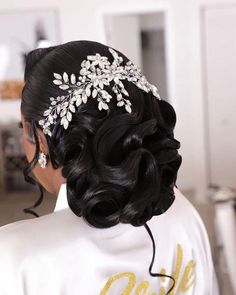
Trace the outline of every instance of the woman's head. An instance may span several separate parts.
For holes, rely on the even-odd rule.
[[[159,100],[150,92],[145,92],[128,80],[122,80],[125,89],[129,94],[132,110],[129,114],[124,108],[117,106],[116,95],[113,90],[114,84],[104,85],[104,89],[111,95],[108,109],[99,110],[96,98],[89,97],[86,103],[81,103],[76,109],[66,130],[60,123],[60,116],[56,118],[51,130],[51,135],[45,134],[39,122],[45,119],[44,113],[51,105],[51,97],[55,98],[64,96],[67,91],[60,88],[53,83],[55,73],[62,73],[75,74],[76,78],[80,76],[81,62],[91,55],[99,54],[106,57],[111,64],[114,59],[107,46],[96,42],[86,41],[76,41],[49,48],[34,50],[27,56],[25,74],[25,85],[22,95],[21,113],[24,130],[23,139],[25,151],[34,173],[39,182],[49,191],[57,192],[62,181],[67,181],[68,203],[73,212],[78,216],[82,216],[91,224],[97,227],[110,227],[120,222],[132,224],[136,226],[142,225],[154,215],[160,214],[167,210],[174,199],[173,188],[175,184],[177,172],[181,162],[181,158],[178,153],[179,142],[174,139],[173,134],[176,118],[174,110],[167,102]],[[47,155],[48,163],[45,169],[38,166],[38,160],[40,151]],[[117,51],[123,59],[121,66],[126,64],[130,60],[121,53]]]

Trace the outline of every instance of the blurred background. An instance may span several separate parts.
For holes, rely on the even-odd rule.
[[[38,199],[38,192],[24,181],[22,174],[25,160],[20,141],[20,131],[17,127],[20,117],[20,100],[23,83],[23,76],[25,57],[30,50],[80,39],[98,41],[114,47],[120,50],[141,67],[148,80],[157,86],[162,98],[168,100],[175,108],[177,115],[176,137],[182,144],[180,153],[184,157],[178,179],[178,186],[198,210],[206,226],[210,240],[214,262],[222,295],[236,295],[236,281],[234,277],[236,270],[236,212],[235,208],[236,184],[236,87],[236,0],[129,0],[123,1],[109,0],[50,0],[32,1],[0,0],[0,225],[26,218],[34,218],[21,210],[30,206]],[[36,211],[41,215],[54,211],[56,198],[47,194],[43,203]]]

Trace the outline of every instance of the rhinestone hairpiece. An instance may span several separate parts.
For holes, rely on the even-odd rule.
[[[131,102],[125,97],[129,97],[129,94],[126,90],[121,80],[128,80],[145,92],[151,92],[157,99],[161,99],[157,88],[146,80],[146,77],[141,74],[141,70],[129,60],[124,66],[121,65],[123,58],[113,49],[109,47],[109,51],[112,55],[114,59],[111,64],[106,56],[102,56],[98,53],[87,56],[87,59],[82,61],[81,65],[80,76],[76,77],[73,73],[69,76],[65,71],[62,75],[58,73],[53,73],[54,78],[53,83],[66,92],[64,96],[50,97],[51,104],[49,108],[45,110],[43,115],[45,118],[39,121],[39,125],[42,126],[44,133],[50,136],[52,135],[50,128],[50,126],[56,124],[59,116],[60,120],[60,124],[63,125],[64,129],[67,129],[72,119],[72,114],[76,112],[76,108],[82,103],[87,103],[88,96],[98,100],[98,108],[101,112],[102,108],[106,110],[109,108],[108,104],[113,97],[104,89],[104,86],[108,86],[113,81],[112,91],[116,94],[117,102],[117,107],[125,106],[125,110],[131,114]]]

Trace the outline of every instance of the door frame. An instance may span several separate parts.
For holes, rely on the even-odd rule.
[[[99,33],[99,38],[102,42],[106,44],[106,39],[104,25],[104,17],[113,15],[117,16],[126,15],[133,14],[131,15],[140,14],[147,14],[163,13],[165,17],[164,18],[165,41],[166,47],[165,45],[166,65],[166,76],[168,99],[175,108],[176,103],[174,93],[174,81],[175,77],[174,72],[174,64],[173,55],[170,53],[173,51],[172,46],[173,46],[171,41],[173,37],[170,35],[172,34],[171,29],[171,11],[169,3],[136,3],[137,5],[124,6],[119,5],[105,6],[101,7],[98,11],[98,15]]]

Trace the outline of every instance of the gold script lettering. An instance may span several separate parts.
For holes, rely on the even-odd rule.
[[[174,272],[172,273],[172,277],[174,278],[176,283],[175,284],[175,288],[171,291],[170,295],[174,295],[174,294],[177,284],[180,273],[181,268],[182,264],[183,256],[183,250],[180,244],[177,244],[177,253],[176,264]],[[170,282],[168,290],[169,290],[173,283],[171,279],[171,282]]]
[[[195,282],[194,277],[195,279],[195,264],[194,260],[190,260],[184,270],[182,278],[180,278],[180,273],[183,261],[183,249],[180,244],[177,244],[177,252],[175,268],[174,273],[173,271],[172,276],[175,280],[175,288],[171,291],[170,295],[177,295],[180,291],[185,293],[193,286]],[[136,286],[136,277],[134,273],[130,272],[125,272],[113,276],[109,279],[105,285],[99,295],[108,295],[108,292],[113,284],[118,281],[122,279],[128,279],[128,282],[121,295],[130,295],[135,289],[135,295],[158,295],[154,292],[148,294],[148,289],[150,285],[149,281],[145,280]],[[161,286],[158,294],[161,295],[167,294],[165,288]],[[167,273],[165,268],[162,268],[160,272],[162,275]],[[166,278],[164,277],[160,277],[160,282],[165,282]],[[167,290],[169,290],[173,283],[172,279]],[[178,285],[178,281],[181,281],[177,290],[176,289]]]
[[[100,295],[106,295],[111,286],[114,282],[123,278],[127,278],[129,279],[128,284],[126,287],[123,291],[121,295],[130,295],[134,287],[136,282],[136,278],[134,273],[128,272],[123,272],[125,273],[116,274],[118,275],[113,276],[109,279],[104,287],[101,292]]]
[[[195,262],[192,260],[191,260],[186,267],[184,272],[182,280],[180,286],[180,290],[183,292],[187,292],[194,284],[195,283],[194,276]]]
[[[135,295],[145,295],[147,291],[150,284],[148,281],[143,281],[143,282],[139,284],[135,292]]]

